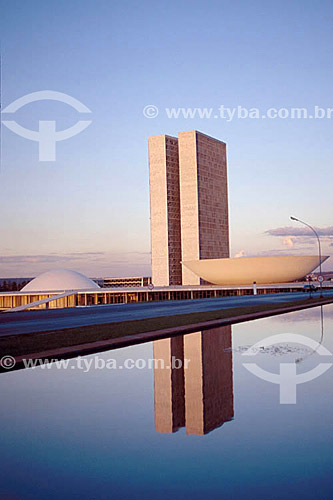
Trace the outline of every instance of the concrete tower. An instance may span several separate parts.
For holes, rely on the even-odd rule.
[[[157,286],[180,285],[182,281],[181,256],[180,211],[179,171],[178,150],[178,142],[176,138],[165,135],[149,137],[149,169],[150,191],[151,233],[152,273],[152,283]]]
[[[187,132],[181,132],[178,137],[180,180],[181,229],[182,261],[216,258],[229,258],[228,190],[227,175],[226,144],[194,130]],[[200,278],[183,266],[182,275],[182,285],[193,285],[200,284]]]
[[[152,268],[152,283],[157,286],[180,285],[200,285],[200,278],[181,265],[180,261],[229,257],[229,235],[226,144],[194,130],[179,133],[178,138],[162,135],[149,138],[149,165],[150,187]]]

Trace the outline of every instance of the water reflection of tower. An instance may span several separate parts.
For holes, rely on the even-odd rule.
[[[163,366],[157,365],[154,369],[154,393],[155,415],[155,427],[157,432],[167,432],[165,433],[175,432],[181,427],[185,426],[185,410],[184,387],[184,369],[176,369],[171,367],[173,356],[183,361],[184,357],[183,342],[183,336],[173,338],[158,340],[153,342],[154,356],[154,360],[163,360]]]
[[[231,339],[231,326],[226,326],[203,332],[197,332],[180,337],[160,340],[154,342],[154,359],[163,359],[165,368],[158,366],[154,370],[155,414],[155,425],[157,432],[174,432],[185,425],[187,434],[205,434],[220,426],[233,417],[233,385]],[[189,360],[187,370],[171,368],[172,355],[176,358]]]

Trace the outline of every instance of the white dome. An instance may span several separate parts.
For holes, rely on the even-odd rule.
[[[83,289],[87,290],[92,289],[99,289],[100,287],[93,281],[84,275],[78,272],[66,269],[55,269],[42,273],[31,281],[20,290],[24,292],[60,291],[77,290]]]

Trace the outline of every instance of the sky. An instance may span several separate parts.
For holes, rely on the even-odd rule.
[[[56,121],[56,131],[69,128],[79,120],[90,120],[91,124],[76,136],[56,143],[56,161],[40,161],[38,142],[23,138],[2,125],[0,185],[0,277],[30,277],[52,268],[67,267],[95,277],[150,274],[149,192],[147,140],[149,136],[160,134],[177,135],[179,131],[195,129],[227,142],[228,162],[231,256],[254,255],[317,254],[316,240],[288,216],[293,215],[320,229],[324,255],[333,255],[332,165],[333,153],[332,129],[333,115],[327,117],[327,108],[332,108],[333,54],[333,4],[329,1],[214,1],[144,1],[71,0],[22,2],[2,0],[0,14],[2,66],[2,110],[18,98],[34,92],[53,91],[64,93],[82,102],[92,113],[81,113],[66,103],[48,100],[27,104],[13,114],[3,113],[2,120],[14,120],[26,129],[38,130],[40,121]],[[317,117],[324,109],[325,118],[291,118],[292,108],[305,108],[312,117],[317,105]],[[266,118],[270,108],[286,113],[287,117]],[[214,110],[204,117],[197,111],[186,117],[187,108]],[[221,105],[235,111],[232,120],[220,113]],[[169,116],[172,108],[181,109],[178,118]],[[259,117],[243,118],[250,110]],[[332,257],[324,266],[333,270]]]

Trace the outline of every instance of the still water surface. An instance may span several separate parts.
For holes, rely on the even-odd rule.
[[[164,359],[167,367],[171,356],[190,359],[187,370],[152,368],[79,370],[76,359],[70,360],[68,369],[58,369],[55,365],[0,375],[1,405],[1,438],[0,499],[81,499],[85,500],[124,499],[256,499],[331,499],[333,488],[333,400],[333,368],[314,380],[297,386],[297,404],[279,404],[279,386],[265,381],[248,372],[242,363],[250,361],[241,354],[245,348],[272,335],[283,333],[300,334],[319,342],[333,353],[333,306],[324,306],[323,311],[323,325],[319,308],[217,329],[101,353],[98,357],[104,360],[113,359],[122,367],[125,359],[146,360],[153,358]],[[279,374],[279,365],[297,360],[297,373],[309,371],[321,362],[332,362],[332,358],[320,356],[304,346],[292,344],[264,350],[251,360],[266,370]]]

